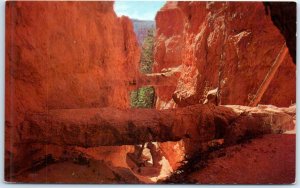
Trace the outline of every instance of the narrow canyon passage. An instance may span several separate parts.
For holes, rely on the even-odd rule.
[[[5,163],[5,180],[9,182],[68,183],[236,183],[252,184],[263,183],[293,183],[295,179],[296,81],[295,47],[293,42],[295,33],[295,3],[276,4],[257,2],[155,2],[68,2],[17,2],[6,3],[6,63]],[[129,12],[141,6],[139,18]],[[152,17],[142,13],[151,10]],[[278,161],[286,161],[282,164],[272,165]]]

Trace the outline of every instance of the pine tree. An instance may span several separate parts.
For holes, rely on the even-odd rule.
[[[145,74],[153,72],[152,71],[152,67],[154,59],[153,57],[154,41],[154,29],[150,29],[145,39],[144,40],[142,47],[141,59],[140,66],[140,71]],[[131,107],[136,108],[151,108],[154,106],[155,94],[154,88],[150,86],[146,86],[148,87],[142,87],[136,90],[131,92]]]
[[[154,29],[149,29],[148,32],[147,36],[145,38],[142,46],[141,63],[141,72],[146,74],[147,73],[151,73],[152,71],[152,67],[154,60],[153,56],[154,44]]]

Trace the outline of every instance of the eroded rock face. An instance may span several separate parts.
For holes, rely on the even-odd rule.
[[[53,109],[91,108],[108,107],[127,108],[129,104],[129,92],[128,85],[136,76],[138,68],[140,54],[138,45],[130,19],[126,17],[118,18],[113,10],[113,2],[6,2],[6,9],[6,122],[5,134],[6,138],[6,161],[7,167],[19,160],[20,165],[25,158],[20,148],[16,149],[14,143],[18,143],[19,137],[15,127],[23,121],[25,113],[33,113],[46,112]]]
[[[6,47],[8,52],[6,60],[7,70],[7,100],[11,100],[8,106],[16,109],[7,109],[14,111],[40,111],[46,109],[97,107],[111,106],[124,108],[128,106],[128,92],[126,88],[126,82],[137,77],[135,69],[139,60],[139,50],[131,22],[127,17],[117,18],[113,10],[113,2],[74,3],[70,2],[60,3],[53,2],[49,3],[39,2],[33,4],[24,2],[7,2],[7,43]]]
[[[288,106],[296,101],[296,89],[295,66],[293,62],[294,55],[291,46],[295,37],[293,31],[296,21],[292,22],[295,4],[284,4],[285,8],[281,8],[272,4],[237,2],[222,3],[218,2],[167,2],[163,8],[156,14],[156,22],[157,30],[154,55],[155,55],[154,72],[164,72],[164,70],[175,69],[180,71],[168,78],[175,80],[175,84],[171,84],[155,88],[157,96],[156,109],[165,109],[181,107],[201,103],[214,103],[244,105],[248,105],[253,98],[275,60],[286,40],[289,48],[289,53],[284,59],[260,102],[262,104],[272,104],[278,106]],[[182,160],[185,152],[183,147],[179,153],[171,150],[182,142],[176,143],[161,143],[160,147],[175,171],[178,167],[178,162]],[[230,135],[236,138],[243,130],[234,130]],[[252,119],[240,117],[239,121],[245,123]],[[269,119],[265,120],[263,114],[261,120],[272,124]],[[283,16],[286,10],[290,11],[290,16]],[[258,126],[264,123],[256,121]],[[185,145],[189,145],[188,141],[184,141]],[[212,96],[213,91],[218,91]],[[288,118],[290,124],[292,120]]]
[[[285,39],[281,32],[273,22],[270,13],[267,13],[263,3],[244,3],[231,2],[225,3],[215,2],[168,2],[157,14],[156,18],[157,32],[156,38],[154,72],[160,72],[164,69],[177,67],[181,67],[181,74],[177,77],[177,84],[164,87],[157,87],[156,91],[158,99],[156,103],[158,109],[171,108],[178,106],[185,106],[199,103],[203,103],[208,92],[219,87],[219,99],[222,104],[229,104],[248,105],[251,100],[257,91],[285,42]],[[278,106],[288,106],[295,101],[295,66],[289,53],[284,59],[275,76],[271,82],[260,103],[263,104],[272,104]]]
[[[42,182],[48,181],[109,183],[116,182],[128,183],[153,182],[168,175],[179,167],[187,155],[200,148],[203,140],[208,141],[225,138],[225,143],[234,143],[247,134],[248,123],[258,125],[253,127],[252,132],[260,129],[262,124],[268,126],[262,132],[289,130],[293,128],[293,118],[288,115],[275,113],[276,117],[270,116],[269,112],[250,112],[238,118],[231,130],[221,126],[231,125],[224,117],[228,110],[218,110],[219,116],[208,110],[198,112],[196,107],[189,107],[188,112],[178,108],[178,113],[172,116],[153,110],[136,113],[129,110],[123,118],[118,111],[129,106],[129,85],[138,75],[139,50],[130,20],[125,17],[117,18],[113,11],[111,2],[37,2],[33,4],[26,2],[7,2],[7,25],[6,88],[6,163],[7,175],[34,167],[38,173],[6,178],[7,181]],[[221,99],[223,104],[248,104],[248,93],[254,94],[264,76],[279,50],[284,39],[271,22],[270,18],[264,14],[260,3],[251,4],[219,3],[170,2],[158,13],[157,20],[158,28],[155,69],[159,74],[154,73],[150,81],[160,86],[157,90],[158,99],[157,104],[158,109],[202,103],[211,90],[221,86]],[[288,56],[285,60],[262,101],[278,105],[288,105],[290,98],[294,103],[295,95],[295,67]],[[182,135],[187,127],[189,136],[178,142],[147,143],[147,149],[142,150],[142,159],[147,158],[152,159],[152,166],[139,167],[135,157],[140,154],[137,146],[122,144],[130,144],[160,140],[151,138],[153,133],[164,141],[169,141],[170,131],[159,131],[164,124],[173,125],[171,116],[186,126],[177,126],[175,133]],[[105,121],[94,118],[92,111],[100,111],[104,119],[121,129],[130,127],[128,136],[133,141],[118,143],[123,146],[110,146],[115,143],[103,144],[108,146],[99,146],[99,137],[104,142],[109,141],[110,130],[101,130],[99,136],[99,121],[105,125]],[[46,113],[46,123],[42,124],[39,118],[35,121],[24,121],[24,116],[32,114],[38,117]],[[61,119],[53,117],[53,127],[47,127],[47,123],[52,112],[59,112]],[[135,119],[138,126],[141,118],[146,118],[154,131],[145,124],[136,127],[130,120]],[[135,143],[134,136],[146,134],[149,130],[151,134]],[[87,117],[91,117],[92,129],[85,129]],[[53,173],[58,168],[66,168],[65,174]],[[35,134],[39,139],[35,142],[21,142],[32,139]],[[99,174],[90,164],[106,171]],[[86,145],[88,133],[92,142],[97,144]],[[115,110],[107,110],[105,115],[103,107],[115,107]],[[218,85],[218,74],[220,69],[222,82]],[[157,113],[161,116],[157,121],[151,115]],[[54,141],[47,143],[44,134]],[[74,170],[85,173],[72,174]],[[193,127],[198,120],[199,128]],[[162,76],[171,81],[163,81]],[[128,116],[142,114],[132,118]],[[53,165],[44,166],[53,161]],[[159,85],[162,80],[166,85]],[[205,109],[212,108],[205,104]],[[67,118],[67,122],[59,120]],[[78,113],[63,113],[74,111]],[[9,168],[12,163],[15,168]],[[197,113],[195,117],[190,114]]]

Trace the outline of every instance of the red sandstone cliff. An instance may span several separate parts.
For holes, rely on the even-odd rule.
[[[219,88],[219,100],[221,104],[229,104],[248,105],[262,83],[285,42],[284,36],[272,21],[271,12],[267,13],[263,3],[232,2],[228,3],[212,2],[167,2],[163,8],[156,14],[156,23],[157,29],[154,56],[154,72],[165,72],[176,83],[155,88],[157,97],[156,109],[166,109],[187,106],[204,102],[210,91]],[[288,106],[296,101],[296,67],[289,53],[287,54],[259,103],[264,104],[271,104],[279,106]],[[186,146],[190,145],[188,140],[181,142],[159,143],[160,148],[171,165],[173,169],[178,169],[179,161],[183,160]],[[294,22],[287,22],[293,28]],[[284,14],[277,10],[277,14]],[[290,17],[281,16],[285,19]],[[284,5],[287,9],[289,6]]]
[[[259,88],[280,51],[286,40],[272,21],[270,13],[267,13],[263,3],[243,3],[233,2],[229,3],[205,2],[169,2],[157,13],[156,20],[157,30],[155,50],[155,62],[154,72],[160,72],[172,68],[177,68],[181,73],[176,76],[177,84],[164,87],[157,87],[156,91],[158,99],[156,103],[158,109],[168,108],[172,108],[176,106],[185,106],[204,102],[208,91],[219,88],[219,99],[222,104],[231,104],[248,105]],[[265,104],[271,104],[279,106],[288,106],[292,103],[295,103],[296,95],[295,89],[296,85],[295,73],[296,71],[291,56],[287,54],[262,98],[260,103]]]
[[[276,119],[273,115],[276,111],[264,111],[259,108],[243,109],[239,113],[247,113],[250,117],[242,116],[230,126],[222,121],[214,114],[194,111],[194,107],[187,107],[203,119],[193,118],[182,109],[176,109],[182,114],[159,116],[165,114],[154,109],[149,111],[155,118],[141,110],[138,114],[128,110],[120,111],[114,108],[98,109],[104,107],[128,108],[129,86],[138,74],[139,49],[130,20],[125,17],[117,18],[112,8],[112,2],[35,2],[34,4],[26,2],[8,2],[6,12],[7,35],[6,42],[7,55],[6,60],[6,162],[8,181],[37,182],[55,182],[124,183],[151,182],[168,175],[182,165],[182,161],[189,150],[199,149],[202,145],[189,138],[179,142],[148,143],[140,155],[140,146],[101,146],[101,141],[106,142],[120,128],[118,139],[126,135],[137,142],[156,141],[171,133],[165,123],[171,127],[175,121],[171,121],[173,116],[183,124],[177,131],[184,135],[183,127],[191,129],[197,120],[200,127],[189,132],[202,134],[208,131],[211,139],[224,137],[222,131],[225,127],[231,131],[229,141],[234,142],[249,129],[259,130],[266,121],[271,125],[293,127],[292,116],[280,111]],[[158,14],[156,19],[158,27],[155,56],[155,70],[164,74],[154,74],[153,84],[157,82],[158,108],[170,108],[203,102],[208,91],[221,85],[221,104],[248,104],[251,96],[255,93],[281,48],[284,39],[280,32],[274,25],[269,15],[265,14],[263,3],[237,3],[169,2]],[[285,106],[295,101],[295,66],[289,56],[287,56],[261,102]],[[153,159],[150,166],[138,166],[140,162],[136,156]],[[100,111],[105,111],[109,115],[92,116],[93,107]],[[53,112],[57,112],[62,121],[49,121]],[[90,145],[78,144],[79,140],[84,144],[88,137],[97,144]],[[39,118],[30,122],[30,113]],[[51,142],[43,141],[43,134],[47,135]],[[31,142],[22,142],[35,137],[41,138]],[[21,170],[21,176],[9,176],[18,171]],[[126,142],[122,139],[120,145],[133,142]],[[143,124],[143,118],[150,120]],[[56,171],[63,168],[63,173]],[[222,81],[219,85],[219,74]],[[85,121],[88,117],[92,121]],[[139,136],[144,134],[150,137]],[[163,81],[170,78],[169,82]]]
[[[17,167],[14,159],[23,158],[17,155],[26,154],[19,151],[12,151],[19,138],[14,127],[23,121],[25,113],[47,112],[52,109],[86,108],[99,107],[109,107],[127,108],[129,104],[129,93],[128,84],[136,77],[139,62],[140,52],[130,19],[126,17],[118,18],[113,10],[113,2],[6,2],[6,9],[6,112],[5,116],[6,120],[6,165],[10,166],[12,164]],[[35,149],[27,147],[28,152]]]

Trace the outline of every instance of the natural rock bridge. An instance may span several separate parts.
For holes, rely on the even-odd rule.
[[[160,111],[151,109],[133,109],[123,110],[111,108],[77,109],[69,109],[51,110],[47,113],[35,114],[27,114],[24,122],[18,127],[21,143],[37,143],[52,144],[64,146],[73,146],[90,147],[120,145],[131,145],[140,144],[153,141],[163,142],[168,141],[176,141],[186,137],[198,142],[206,142],[210,140],[223,138],[226,143],[235,142],[250,134],[253,135],[269,133],[280,133],[294,128],[293,117],[294,112],[288,113],[282,110],[269,111],[258,107],[252,108],[246,107],[242,108],[219,106],[214,105],[196,105],[188,107]]]

